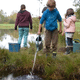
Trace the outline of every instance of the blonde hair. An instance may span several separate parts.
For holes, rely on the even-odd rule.
[[[56,7],[56,3],[55,0],[48,0],[47,5],[47,6],[51,8],[55,8]]]

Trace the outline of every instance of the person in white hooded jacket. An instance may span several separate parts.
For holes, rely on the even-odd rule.
[[[65,35],[66,47],[67,48],[65,53],[63,54],[70,54],[70,51],[73,51],[73,36],[75,32],[75,25],[76,19],[76,15],[74,15],[74,10],[71,8],[69,8],[66,13],[66,15],[63,23],[64,25],[64,29],[62,34],[63,36],[65,32]]]

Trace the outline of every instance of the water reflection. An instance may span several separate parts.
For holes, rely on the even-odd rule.
[[[12,74],[8,75],[8,76],[1,79],[2,80],[42,80],[44,79],[37,77],[39,76],[35,76],[35,75],[31,77],[30,75],[26,75],[15,77],[13,77],[13,74]]]
[[[0,48],[3,49],[4,48],[5,49],[9,49],[9,43],[17,43],[18,41],[18,39],[14,38],[14,37],[7,34],[5,34],[1,37],[0,44]],[[30,34],[29,33],[27,45],[29,49],[30,46],[29,43],[30,42],[33,43],[31,42],[35,43],[36,37],[39,35],[35,34]],[[23,40],[25,39],[22,39],[21,47],[23,47]]]
[[[0,37],[0,48],[3,49],[4,48],[5,49],[9,49],[9,43],[17,43],[18,41],[19,40],[10,35],[6,34],[4,34],[4,35]],[[33,76],[29,75],[25,75],[16,77],[13,76],[13,74],[11,74],[6,77],[0,78],[0,80],[42,80],[44,79],[37,77],[39,76],[31,75]],[[36,39],[38,35],[36,34],[29,34],[28,39],[28,40],[27,44],[29,48],[30,46],[29,42],[32,43],[32,42],[35,43],[36,41]],[[22,39],[21,47],[23,47],[23,40],[25,39]],[[44,36],[42,34],[42,39],[44,39]]]

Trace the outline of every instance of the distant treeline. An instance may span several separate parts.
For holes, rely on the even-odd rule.
[[[14,24],[16,19],[17,11],[13,11],[10,16],[7,16],[5,12],[2,10],[0,10],[0,24]],[[78,8],[75,13],[77,18],[77,22],[80,22],[80,8]],[[37,17],[33,19],[33,22],[36,22],[34,20],[38,19],[38,17]]]
[[[6,23],[12,24],[15,23],[16,15],[17,15],[17,11],[13,11],[10,16],[6,16],[6,13],[2,10],[0,10],[0,22],[1,24]]]

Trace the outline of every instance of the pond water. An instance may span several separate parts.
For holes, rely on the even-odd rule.
[[[17,43],[18,41],[18,39],[14,38],[14,37],[7,34],[5,34],[1,37],[0,42],[0,48],[3,49],[9,49],[9,43]],[[36,39],[38,35],[36,34],[29,34],[27,44],[28,49],[30,47],[29,42],[32,43],[32,42],[35,43],[36,41]],[[23,40],[25,39],[22,39],[21,47],[23,47]],[[43,36],[42,39],[44,39]]]
[[[0,80],[43,80],[43,79],[35,75],[31,76],[32,75],[26,75],[15,77],[14,78],[13,74],[11,74],[6,77],[1,78]]]
[[[15,30],[0,30],[0,34],[2,34],[3,33],[3,36],[0,35],[0,47],[1,49],[9,49],[9,43],[17,43],[18,42],[18,38],[15,38],[12,36],[6,33],[11,32]],[[33,75],[31,76],[31,75],[23,75],[23,76],[17,76],[17,77],[14,77],[14,75],[13,74],[10,74],[8,76],[4,77],[4,74],[3,77],[0,77],[0,80],[44,80],[36,75]],[[28,35],[27,45],[29,49],[30,45],[29,43],[36,43],[36,39],[38,36],[37,34],[31,34],[29,33],[29,35]],[[23,47],[23,41],[24,39],[22,39],[21,48]],[[41,35],[42,36],[42,41],[44,39],[44,36],[43,35]],[[4,32],[4,33],[3,32]],[[5,73],[4,73],[5,74]]]
[[[6,34],[4,34],[4,35],[0,37],[0,48],[3,49],[9,49],[9,43],[17,43],[18,41],[19,40],[10,35]],[[44,79],[37,77],[39,76],[34,75],[30,76],[32,75],[26,75],[15,77],[14,78],[13,74],[11,74],[6,77],[0,77],[0,80],[42,80]],[[30,45],[29,43],[33,43],[31,42],[36,43],[36,38],[39,36],[36,34],[29,34],[28,36],[27,45],[29,49]],[[23,47],[23,40],[25,39],[22,39],[21,47]],[[44,37],[42,34],[42,39],[43,41]]]

